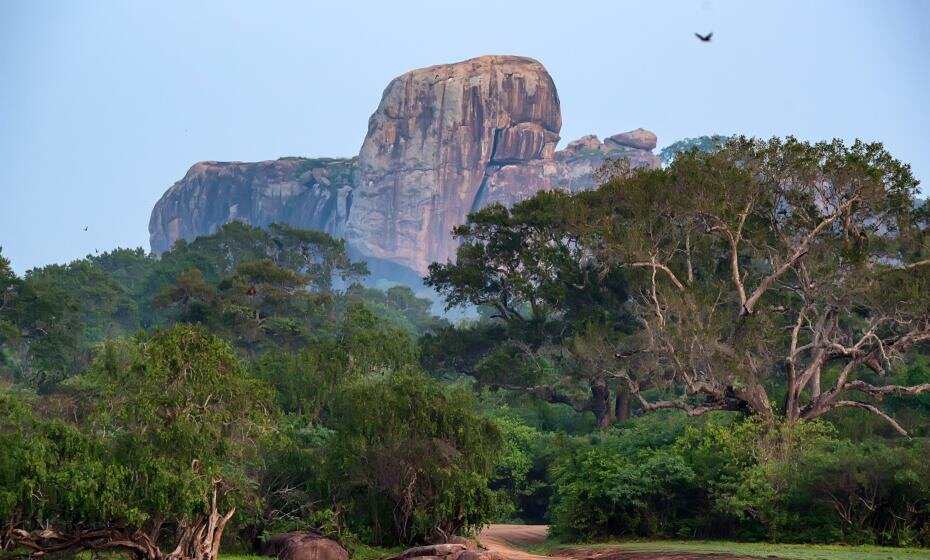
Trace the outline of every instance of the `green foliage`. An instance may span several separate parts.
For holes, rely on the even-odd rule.
[[[659,153],[659,157],[663,164],[667,166],[681,153],[696,152],[712,153],[721,150],[726,143],[729,137],[715,135],[687,138],[677,141],[670,145],[663,148]]]
[[[318,528],[349,543],[406,545],[476,528],[490,520],[551,521],[558,538],[659,537],[719,537],[760,540],[930,545],[930,446],[921,441],[885,441],[898,421],[917,436],[926,435],[930,402],[917,389],[930,382],[930,368],[920,346],[879,356],[869,343],[893,350],[928,318],[928,208],[914,204],[914,177],[879,145],[740,139],[701,138],[683,141],[663,150],[666,169],[637,171],[615,166],[601,189],[580,193],[544,192],[509,209],[495,204],[474,213],[455,232],[462,242],[455,263],[432,264],[428,281],[451,305],[475,306],[481,318],[452,325],[431,315],[431,302],[402,286],[379,291],[353,283],[367,268],[349,259],[343,241],[276,223],[263,230],[236,222],[154,258],[139,250],[120,249],[16,276],[0,254],[0,377],[0,435],[0,525],[28,530],[49,526],[65,534],[104,527],[130,539],[153,533],[163,546],[211,510],[214,489],[221,509],[237,508],[236,530],[248,544],[279,531]],[[801,350],[824,347],[823,373],[792,394],[785,350],[797,323]],[[749,313],[732,286],[759,286],[799,246],[805,262],[776,279]],[[324,165],[334,185],[351,177],[357,163],[305,160],[298,174]],[[829,206],[851,201],[819,236],[803,239]],[[832,412],[828,399],[873,396],[878,416],[861,401]],[[725,235],[738,229],[739,256]]]
[[[397,326],[403,328],[415,336],[421,336],[428,335],[449,326],[448,321],[436,317],[432,312],[433,301],[426,298],[418,297],[413,290],[406,286],[393,286],[384,291],[377,289],[367,288],[357,283],[346,288],[346,298],[348,302],[357,301],[364,302],[373,312]]]
[[[930,474],[930,446],[920,443],[892,447],[877,441],[857,443],[840,438],[831,426],[823,422],[806,422],[769,429],[756,419],[737,421],[725,416],[685,427],[678,415],[677,428],[663,431],[643,417],[561,457],[553,466],[554,499],[552,513],[555,533],[563,538],[602,538],[613,536],[729,538],[795,542],[839,542],[923,546],[928,544],[927,520],[930,515],[930,488],[926,483]]]
[[[269,432],[274,413],[271,405],[272,393],[263,382],[249,377],[227,344],[200,329],[186,326],[177,326],[151,335],[108,343],[86,374],[69,382],[78,392],[91,394],[99,403],[89,420],[92,430],[102,435],[116,462],[133,469],[136,487],[123,498],[154,515],[179,518],[190,515],[203,507],[208,490],[220,479],[232,500],[246,493],[245,471],[256,450],[255,442]]]
[[[0,393],[0,495],[0,517],[5,527],[28,532],[43,527],[63,537],[65,551],[90,546],[80,535],[93,531],[104,531],[108,538],[134,544],[117,546],[159,546],[184,537],[186,524],[211,512],[210,492],[219,492],[221,508],[254,502],[248,473],[257,465],[256,446],[270,431],[274,422],[270,391],[262,382],[249,378],[227,344],[197,328],[179,326],[153,334],[109,342],[84,375],[69,379],[65,385],[80,402],[67,419],[47,419],[34,412],[28,400],[13,392]],[[153,541],[140,535],[154,535]]]
[[[27,275],[26,279],[17,278],[8,267],[0,279],[4,287],[0,302],[0,372],[11,381],[30,388],[46,392],[52,389],[57,383],[80,370],[86,363],[86,353],[82,347],[83,335],[85,327],[81,320],[81,306],[74,296],[52,278],[47,278],[40,275]]]
[[[417,353],[414,342],[406,332],[379,319],[364,306],[354,304],[349,306],[340,324],[332,331],[312,341],[297,353],[271,351],[258,356],[253,363],[256,376],[266,380],[275,388],[279,404],[284,412],[300,414],[312,419],[319,419],[326,414],[337,390],[342,384],[360,377],[391,372],[416,363]]]
[[[325,168],[329,179],[333,185],[343,185],[352,183],[352,178],[358,166],[356,157],[349,160],[338,160],[331,158],[280,158],[283,159],[292,159],[301,160],[295,171],[295,178],[301,177],[304,173],[320,168]]]
[[[675,535],[686,529],[698,488],[696,471],[670,444],[684,429],[679,417],[672,415],[657,421],[647,418],[621,426],[557,459],[552,468],[552,483],[555,490],[551,513],[554,533],[564,538],[601,538],[612,535],[639,536]]]
[[[118,465],[106,464],[100,445],[74,427],[59,420],[45,420],[35,415],[23,395],[8,392],[0,394],[0,446],[4,451],[0,455],[0,517],[6,526],[27,527],[44,520],[84,521],[90,523],[101,523],[113,518],[128,518],[138,522],[144,519],[144,514],[132,505],[125,502],[122,495],[130,471]]]
[[[139,322],[139,311],[138,306],[122,283],[89,260],[79,260],[65,266],[53,265],[29,271],[25,280],[38,286],[46,286],[65,294],[77,304],[79,316],[77,319],[84,328],[83,335],[86,343],[92,343],[134,332]]]
[[[335,432],[328,466],[330,479],[341,502],[350,506],[354,529],[373,543],[409,543],[478,526],[494,515],[500,506],[500,497],[487,487],[501,444],[501,435],[494,423],[475,414],[473,400],[466,390],[444,391],[437,383],[422,375],[408,371],[386,376],[362,378],[347,386],[335,397],[332,426]]]
[[[432,263],[426,282],[444,296],[448,308],[470,304],[491,312],[482,325],[438,333],[424,344],[428,347],[461,336],[461,341],[450,343],[460,354],[442,352],[438,369],[470,375],[490,386],[531,393],[547,401],[567,404],[577,411],[592,411],[601,427],[611,422],[611,391],[601,369],[581,367],[572,351],[573,338],[593,324],[612,332],[628,328],[623,303],[628,297],[620,269],[597,269],[572,228],[572,195],[560,191],[543,192],[508,209],[496,203],[469,215],[467,223],[454,229],[454,234],[462,240],[455,263]]]

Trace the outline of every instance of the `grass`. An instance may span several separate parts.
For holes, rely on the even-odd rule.
[[[930,560],[930,549],[902,548],[893,548],[864,545],[860,546],[752,543],[744,543],[721,541],[648,541],[638,542],[610,543],[591,545],[577,545],[577,548],[613,548],[619,551],[658,552],[724,553],[765,558],[770,557],[800,560]],[[551,543],[535,550],[547,554],[553,550],[575,548],[575,546],[561,546]]]
[[[742,543],[722,541],[646,541],[638,542],[607,543],[590,545],[565,545],[553,543],[527,549],[533,552],[547,555],[553,551],[576,548],[587,549],[615,549],[619,551],[644,552],[728,553],[736,555],[755,556],[762,558],[780,558],[798,560],[930,560],[930,549],[894,548],[872,546],[814,545],[754,543]],[[374,560],[396,554],[400,549],[386,549],[371,547],[360,547],[353,555],[353,560]],[[252,555],[221,554],[218,560],[260,560],[266,558]]]
[[[373,547],[365,545],[358,545],[354,547],[351,557],[353,560],[377,560],[398,554],[402,552],[403,548],[387,548]],[[268,557],[245,554],[227,554],[221,553],[218,560],[268,560]]]

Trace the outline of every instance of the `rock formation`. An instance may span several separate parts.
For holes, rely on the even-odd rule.
[[[553,81],[542,65],[531,58],[508,56],[486,56],[461,62],[414,70],[392,80],[371,120],[358,159],[315,159],[291,158],[255,163],[202,162],[193,166],[184,178],[169,189],[153,209],[150,225],[152,251],[162,253],[178,239],[190,239],[215,231],[218,226],[235,219],[262,227],[278,220],[299,227],[317,229],[346,239],[353,251],[369,258],[397,263],[423,274],[429,263],[453,258],[457,244],[449,231],[466,220],[467,214],[495,201],[509,206],[542,190],[560,188],[572,191],[594,187],[593,172],[609,158],[627,158],[633,166],[659,167],[654,133],[641,129],[611,136],[602,141],[592,135],[570,142],[564,150],[555,151],[561,125],[559,99]]]
[[[541,64],[527,57],[486,56],[455,64],[440,65],[409,72],[391,81],[369,123],[369,129],[359,155],[360,179],[354,194],[354,208],[346,227],[346,241],[366,255],[395,260],[421,272],[433,261],[446,259],[454,254],[455,242],[448,233],[474,208],[479,192],[494,165],[515,165],[552,157],[561,127],[560,106],[554,83]]]
[[[254,226],[266,226],[275,222],[284,222],[300,228],[320,230],[340,237],[348,214],[357,159],[329,159],[283,158],[278,160],[253,163],[208,161],[195,164],[182,179],[173,185],[161,198],[153,209],[149,225],[151,249],[157,254],[164,252],[178,239],[192,240],[198,236],[215,232],[219,226],[234,220],[241,220]]]

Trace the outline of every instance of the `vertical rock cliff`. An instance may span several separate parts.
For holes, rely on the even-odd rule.
[[[440,65],[409,72],[391,81],[369,123],[369,129],[359,156],[359,181],[353,194],[353,209],[345,229],[346,240],[363,254],[394,260],[423,273],[430,262],[447,259],[454,254],[455,244],[449,233],[454,226],[461,223],[472,209],[493,165],[519,164],[553,157],[561,124],[559,99],[552,79],[541,64],[527,57],[487,56],[454,64]]]
[[[553,80],[542,65],[533,59],[513,56],[485,56],[457,63],[414,70],[391,81],[372,117],[358,159],[287,158],[257,163],[203,162],[194,165],[156,204],[150,220],[151,247],[157,254],[169,249],[177,239],[191,240],[235,219],[262,227],[279,221],[344,237],[354,252],[370,258],[399,264],[422,275],[431,262],[453,258],[457,244],[450,234],[453,227],[464,222],[468,213],[496,201],[509,206],[542,190],[558,188],[574,191],[594,187],[593,171],[608,159],[625,157],[634,166],[659,167],[654,133],[641,129],[611,136],[602,142],[595,136],[585,136],[556,151],[561,123],[559,99]]]

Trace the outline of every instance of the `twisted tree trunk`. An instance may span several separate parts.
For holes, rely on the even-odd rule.
[[[178,529],[179,535],[177,547],[170,553],[162,557],[165,560],[217,560],[223,533],[226,525],[235,512],[235,508],[231,508],[227,513],[222,514],[217,510],[216,501],[216,490],[214,489],[212,494],[209,515],[199,514],[192,523],[182,522]]]
[[[198,514],[192,523],[182,522],[177,529],[177,547],[169,553],[164,553],[157,544],[158,531],[154,530],[147,533],[141,530],[115,527],[89,529],[81,528],[63,529],[47,528],[28,531],[18,528],[8,528],[4,531],[0,545],[0,558],[20,558],[27,557],[38,558],[51,553],[90,551],[123,551],[138,560],[217,560],[223,532],[235,509],[222,514],[216,508],[216,490],[214,489],[210,502],[209,514]]]

